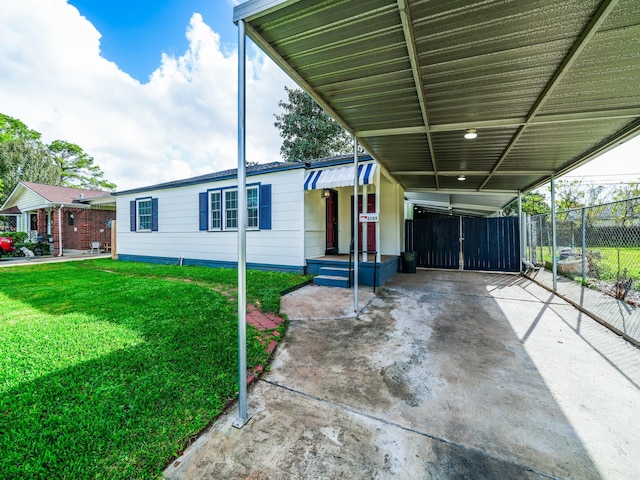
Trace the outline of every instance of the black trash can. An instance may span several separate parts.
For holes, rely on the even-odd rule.
[[[402,264],[402,273],[416,273],[416,252],[401,252]]]

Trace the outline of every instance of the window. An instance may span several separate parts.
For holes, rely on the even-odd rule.
[[[143,200],[138,200],[137,203],[138,220],[137,225],[137,231],[151,231],[151,217],[152,219],[151,199],[145,199]]]
[[[68,211],[68,220],[67,224],[70,226],[74,226],[75,220],[74,212]]]
[[[224,209],[225,215],[225,229],[232,229],[237,228],[238,224],[238,218],[237,214],[238,204],[238,199],[237,190],[226,190],[224,195],[225,201]]]
[[[258,191],[257,187],[252,187],[247,189],[247,218],[248,222],[247,224],[248,228],[258,228]]]
[[[199,193],[199,230],[234,230],[238,228],[238,216],[239,198],[237,189],[219,189]],[[271,230],[271,185],[252,185],[247,188],[247,229]]]
[[[210,230],[221,230],[221,195],[220,191],[210,191],[209,194],[209,209],[211,217],[210,218]]]
[[[156,198],[147,197],[130,201],[130,230],[146,232],[151,231],[158,231],[158,199]]]

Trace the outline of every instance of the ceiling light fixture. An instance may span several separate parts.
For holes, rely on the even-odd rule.
[[[466,178],[464,174],[460,174],[457,179],[460,181],[465,181],[466,179]]]
[[[467,129],[465,135],[464,133],[464,138],[467,139],[474,139],[478,136],[477,135],[476,129]]]

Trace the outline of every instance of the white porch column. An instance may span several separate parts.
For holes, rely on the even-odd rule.
[[[381,255],[380,232],[380,205],[381,185],[380,166],[377,167],[374,175],[375,195],[375,212],[378,213],[379,218],[375,225],[375,232],[376,250],[377,252],[375,261],[380,264],[381,260]]]
[[[358,173],[358,140],[356,136],[354,136],[354,190],[353,213],[353,224],[354,234],[353,238],[354,244],[354,311],[358,312],[358,288],[359,284],[358,263],[358,249],[359,241],[358,243],[359,232],[358,226],[359,222],[358,215],[358,182],[359,178]]]
[[[362,248],[363,252],[362,261],[367,263],[368,259],[368,255],[366,252],[368,249],[368,221],[362,224],[363,233],[362,242]],[[362,213],[368,213],[368,185],[363,183],[362,190]]]

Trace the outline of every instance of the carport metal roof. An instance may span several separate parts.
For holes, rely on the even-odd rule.
[[[517,196],[518,191],[529,191],[569,171],[640,133],[640,5],[637,0],[396,0],[251,0],[234,8],[234,21],[245,20],[247,35],[352,134],[356,135],[370,154],[402,184],[413,204],[443,206],[481,215],[494,212]],[[477,129],[477,139],[464,140],[466,129]]]

